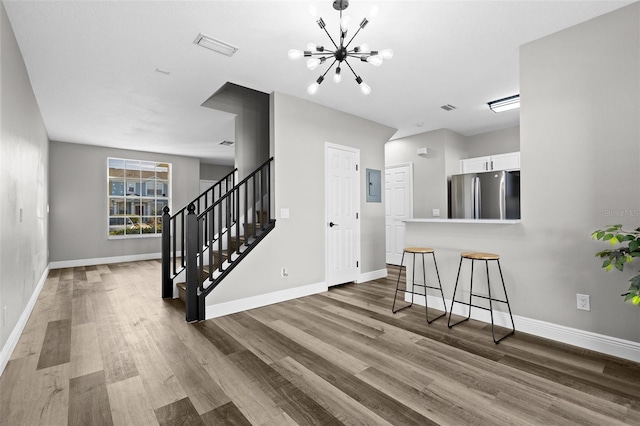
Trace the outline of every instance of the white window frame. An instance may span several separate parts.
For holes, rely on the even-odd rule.
[[[106,163],[107,195],[107,228],[106,233],[108,239],[152,238],[162,236],[160,227],[163,213],[161,206],[166,204],[171,210],[172,188],[172,164],[168,162],[108,157]],[[153,195],[148,195],[147,184],[153,184]],[[167,185],[167,194],[158,194],[158,190],[162,189],[165,184]],[[124,219],[123,224],[115,223],[114,219],[120,219]],[[120,193],[114,193],[115,189],[117,184]],[[167,179],[158,175],[165,172]],[[149,202],[154,206],[148,211]],[[132,195],[129,190],[132,186],[134,190]],[[136,194],[136,186],[139,190],[140,194]],[[122,209],[122,213],[118,210],[118,206]],[[148,218],[148,222],[142,221]],[[149,231],[152,227],[154,231]]]

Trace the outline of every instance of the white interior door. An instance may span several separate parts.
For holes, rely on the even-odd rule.
[[[328,286],[355,281],[359,278],[360,231],[359,227],[360,187],[359,150],[351,148],[327,143],[325,146],[326,194],[326,281]]]
[[[386,243],[386,263],[396,265],[400,265],[405,242],[405,230],[406,226],[404,220],[412,218],[413,209],[412,204],[413,195],[412,184],[412,164],[392,166],[385,169],[385,211]]]

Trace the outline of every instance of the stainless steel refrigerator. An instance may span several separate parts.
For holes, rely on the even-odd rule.
[[[520,171],[499,171],[495,172],[488,172],[452,175],[450,185],[450,218],[483,219],[520,219]]]

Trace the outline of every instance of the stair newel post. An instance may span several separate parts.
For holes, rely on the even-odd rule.
[[[197,217],[195,213],[195,206],[192,202],[188,207],[188,214],[186,218],[187,245],[186,250],[186,322],[196,321],[199,319],[198,310],[198,284],[197,273],[198,237],[198,224]]]
[[[173,298],[173,286],[172,280],[170,277],[171,253],[171,220],[169,212],[170,210],[168,206],[165,206],[163,210],[162,222],[162,240],[161,244],[162,260],[162,298]]]

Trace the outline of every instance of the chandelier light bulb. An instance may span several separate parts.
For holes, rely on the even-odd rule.
[[[317,47],[318,46],[314,43],[308,43],[307,48],[308,51],[315,52]]]
[[[348,27],[350,22],[350,17],[348,16],[343,16],[340,21],[340,27],[343,33],[345,33],[348,31]]]
[[[301,58],[304,54],[304,52],[300,50],[295,49],[291,49],[288,51],[288,55],[289,59],[293,60]]]
[[[307,89],[307,93],[311,95],[315,95],[318,90],[319,86],[320,85],[316,82],[313,82]]]
[[[366,43],[364,43],[359,46],[360,53],[361,52],[370,52],[370,48],[368,44]]]
[[[318,58],[312,58],[307,60],[307,67],[311,70],[312,70],[316,69],[321,62],[322,61]]]
[[[369,85],[366,84],[368,83],[362,82],[360,85],[361,90],[364,95],[368,95],[371,93],[371,89]]]
[[[377,16],[377,15],[379,11],[379,7],[376,5],[374,5],[369,12],[367,16],[367,19],[370,21]]]
[[[386,59],[391,59],[393,56],[393,50],[391,49],[387,49],[380,51],[378,54],[381,58]]]
[[[340,83],[342,79],[341,72],[341,68],[339,67],[337,67],[334,75],[333,80],[336,83]]]
[[[379,66],[382,65],[383,61],[382,57],[378,55],[373,55],[375,56],[368,56],[366,60],[369,63],[375,66]]]
[[[309,5],[308,7],[308,11],[311,16],[315,19],[319,18],[318,17],[318,13],[317,10],[313,5]]]

